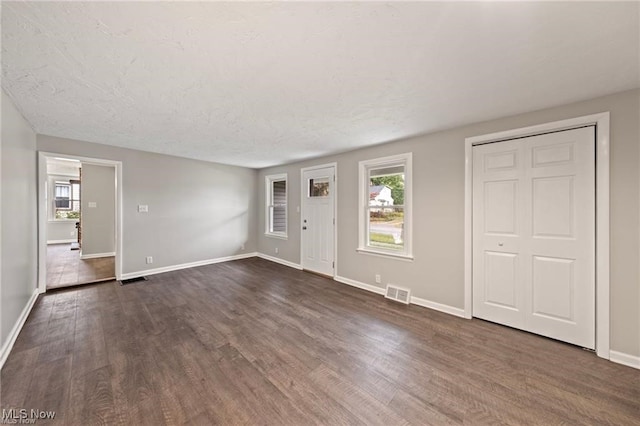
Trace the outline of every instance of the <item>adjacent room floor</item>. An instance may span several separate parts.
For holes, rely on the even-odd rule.
[[[115,278],[115,271],[114,256],[108,257],[80,260],[80,250],[71,250],[71,244],[52,244],[47,246],[47,287],[48,289],[102,281]]]
[[[270,424],[274,425],[345,424],[389,425],[414,424],[638,424],[640,420],[640,371],[598,358],[594,353],[549,339],[475,319],[467,320],[413,305],[405,306],[328,279],[255,258],[154,275],[147,281],[122,286],[115,281],[47,293],[39,298],[2,371],[2,409],[11,407],[55,411],[57,424]]]

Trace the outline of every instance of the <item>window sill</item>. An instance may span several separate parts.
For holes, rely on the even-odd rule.
[[[78,222],[81,220],[79,219],[48,219],[48,222],[51,223],[73,223]]]
[[[265,233],[264,235],[267,237],[279,239],[284,240],[288,240],[288,236],[285,234],[281,234]]]
[[[382,257],[388,257],[400,260],[407,261],[413,261],[414,259],[413,255],[394,253],[386,252],[373,250],[369,248],[363,248],[361,247],[356,249],[357,252],[364,254]]]

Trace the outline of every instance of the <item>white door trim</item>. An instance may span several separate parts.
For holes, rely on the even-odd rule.
[[[596,125],[596,274],[596,352],[599,357],[610,359],[610,239],[609,229],[610,223],[609,213],[610,137],[610,112],[601,113],[516,129],[472,137],[465,138],[465,271],[464,312],[465,318],[472,318],[472,237],[473,163],[472,147],[475,145],[506,140],[591,125]]]
[[[334,183],[334,195],[333,199],[334,205],[334,215],[335,223],[333,228],[334,234],[334,260],[333,277],[338,276],[338,247],[337,243],[338,241],[337,237],[338,219],[337,211],[338,207],[338,167],[337,162],[333,162],[324,164],[311,166],[300,169],[300,184],[301,188],[300,209],[300,213],[299,217],[300,223],[300,260],[299,264],[303,266],[303,257],[304,253],[303,246],[303,237],[302,228],[303,224],[302,209],[302,205],[305,195],[304,174],[305,172],[324,168],[333,167],[335,180]]]
[[[123,203],[122,166],[122,162],[74,155],[38,151],[38,291],[42,293],[46,292],[46,263],[47,235],[47,218],[46,211],[45,184],[47,177],[47,158],[52,157],[60,157],[78,160],[87,163],[91,163],[99,165],[115,167],[116,183],[115,181],[116,191],[115,216],[116,220],[115,265],[115,273],[117,281],[122,278],[122,250],[123,246],[122,235],[122,209]]]

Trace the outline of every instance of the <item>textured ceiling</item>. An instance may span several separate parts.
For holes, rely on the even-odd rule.
[[[395,3],[365,2],[359,3],[131,2],[2,2],[2,86],[38,133],[257,168],[399,139],[404,137],[584,99],[640,86],[639,3],[480,3]]]

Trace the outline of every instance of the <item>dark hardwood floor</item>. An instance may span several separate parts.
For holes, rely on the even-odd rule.
[[[380,425],[507,424],[640,425],[640,371],[599,359],[592,353],[573,346],[479,320],[465,320],[417,306],[405,306],[331,280],[254,258],[151,276],[149,281],[124,286],[111,282],[48,293],[40,297],[1,373],[1,408],[21,408],[57,411],[54,423],[69,425],[110,424],[262,424],[267,425],[354,424]]]
[[[67,243],[65,244],[53,244],[47,245],[47,276],[46,280],[47,288],[50,289],[107,280],[115,278],[115,256],[89,259],[80,259],[80,250],[70,250],[71,244]]]

